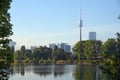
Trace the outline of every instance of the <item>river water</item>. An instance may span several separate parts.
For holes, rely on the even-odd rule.
[[[98,66],[96,65],[85,64],[79,65],[48,65],[32,64],[16,64],[10,67],[10,69],[9,80],[107,80],[107,77],[103,74],[102,73]]]

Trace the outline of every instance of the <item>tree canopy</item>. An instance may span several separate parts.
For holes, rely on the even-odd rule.
[[[115,34],[117,35],[117,38],[115,39],[109,39],[104,43],[102,48],[103,54],[103,59],[101,61],[101,68],[104,72],[108,74],[112,80],[120,80],[120,33]]]
[[[10,40],[9,37],[13,34],[12,29],[12,24],[10,22],[10,13],[8,11],[10,8],[10,3],[13,1],[11,0],[0,0],[0,68],[4,68],[11,64],[12,60],[13,60],[13,56],[12,51],[11,51],[9,46],[8,45]]]
[[[101,52],[101,50],[102,42],[98,40],[87,40],[85,41],[81,41],[77,42],[73,48],[73,52],[74,50],[76,52],[78,56],[78,60],[80,60],[80,58],[82,58],[86,57],[88,59],[92,58],[93,57],[94,57]]]

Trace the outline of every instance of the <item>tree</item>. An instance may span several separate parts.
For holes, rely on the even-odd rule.
[[[74,50],[77,54],[78,58],[79,61],[80,59],[81,58],[82,58],[84,52],[83,48],[84,50],[85,44],[86,41],[78,41],[73,48],[73,52]]]
[[[25,55],[24,53],[25,59],[29,60],[32,59],[32,51],[28,49],[26,50],[25,51]]]
[[[14,54],[14,60],[20,60],[22,55],[21,54],[20,50],[16,50]]]
[[[59,48],[57,51],[56,60],[65,60],[66,58],[65,51],[63,49]]]
[[[56,45],[55,44],[54,49],[52,53],[52,57],[55,61],[58,53],[58,46]]]
[[[24,60],[25,58],[25,46],[21,46],[21,59]]]
[[[101,69],[110,76],[112,80],[120,80],[120,33],[117,33],[117,39],[109,39],[104,43],[102,48],[103,52],[103,60],[101,62]]]
[[[73,48],[73,52],[74,50],[76,52],[78,56],[78,60],[80,60],[81,57],[81,59],[87,57],[87,59],[89,59],[93,57],[96,57],[99,52],[100,54],[101,50],[102,42],[98,40],[87,40],[85,41],[81,41],[77,42]]]
[[[101,51],[102,42],[98,40],[87,40],[85,43],[84,51],[84,55],[88,58],[87,59],[95,57],[96,59],[96,57]]]
[[[35,48],[33,52],[33,56],[34,58],[39,60],[40,59],[48,60],[49,59],[52,57],[52,49],[49,48],[45,46],[44,47],[40,46],[39,48]]]
[[[94,48],[95,41],[91,40],[87,40],[85,44],[84,52],[86,57],[87,57],[87,59],[93,58],[92,57],[95,52],[95,46]]]
[[[10,15],[8,11],[10,8],[10,3],[13,1],[11,0],[0,0],[0,68],[5,68],[9,66],[12,62],[13,60],[13,55],[11,51],[9,46],[8,45],[10,40],[7,38],[13,34],[12,29],[12,24],[10,22]]]

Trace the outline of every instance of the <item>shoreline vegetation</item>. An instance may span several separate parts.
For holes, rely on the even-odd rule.
[[[96,62],[96,60],[79,60],[81,61],[75,60],[70,60],[72,61],[66,60],[56,60],[58,61],[54,60],[13,60],[15,61],[11,64],[16,64],[20,63],[25,64],[95,64]]]

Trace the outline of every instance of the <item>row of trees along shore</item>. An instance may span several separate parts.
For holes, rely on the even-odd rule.
[[[66,52],[62,49],[57,47],[56,45],[54,48],[54,50],[52,50],[52,49],[45,46],[41,46],[37,48],[34,49],[33,52],[31,50],[27,49],[28,50],[23,49],[19,50],[16,50],[14,54],[14,60],[79,60],[77,61],[82,60],[99,60],[103,58],[105,54],[110,55],[111,55],[112,52],[114,55],[116,47],[117,49],[119,48],[119,45],[118,48],[116,46],[117,44],[117,39],[111,39],[113,38],[109,39],[105,42],[103,43],[102,41],[98,40],[90,40],[78,41],[73,48],[73,51],[77,54],[75,55],[74,55],[71,53]],[[117,33],[118,38],[119,37],[119,33]]]
[[[14,59],[17,60],[66,60],[70,58],[72,53],[66,52],[62,49],[57,47],[56,45],[53,51],[52,49],[45,46],[41,46],[37,48],[35,48],[33,52],[30,50],[29,49],[27,50],[24,49],[24,52],[21,48],[21,50],[16,50],[14,54]]]

